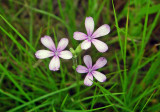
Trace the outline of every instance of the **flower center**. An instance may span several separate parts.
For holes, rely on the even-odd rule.
[[[92,71],[91,67],[90,69],[89,67],[88,72],[91,73]]]
[[[88,35],[88,40],[92,40],[93,39],[89,36]]]
[[[55,56],[58,56],[59,52],[58,54],[58,51],[56,51],[54,52]]]

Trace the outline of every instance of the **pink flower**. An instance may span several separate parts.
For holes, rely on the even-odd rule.
[[[93,75],[99,82],[103,82],[107,80],[105,79],[107,79],[105,75],[97,71],[96,70],[103,67],[105,64],[106,66],[107,61],[104,57],[100,57],[96,62],[97,63],[92,66],[92,60],[90,56],[89,55],[85,55],[83,59],[85,64],[86,64],[87,67],[80,65],[78,65],[78,67],[76,69],[77,72],[80,73],[87,73],[86,78],[85,76],[84,84],[87,86],[91,86],[93,83]]]
[[[68,39],[66,38],[62,38],[58,44],[57,48],[56,48],[54,43],[50,36],[45,36],[41,38],[41,41],[44,46],[51,50],[52,51],[46,50],[38,50],[35,54],[35,55],[38,59],[42,59],[50,57],[53,57],[51,61],[50,60],[49,69],[55,71],[59,70],[60,66],[60,61],[59,59],[60,57],[64,59],[71,59],[72,57],[72,53],[70,51],[66,50],[63,50],[67,47],[68,43]]]
[[[108,50],[108,46],[103,42],[99,40],[96,39],[96,38],[107,35],[110,31],[110,29],[109,25],[105,24],[100,27],[93,33],[94,29],[94,22],[92,17],[86,17],[85,22],[85,26],[87,31],[87,35],[81,32],[74,32],[74,36],[73,36],[75,40],[84,40],[81,45],[81,48],[86,50],[87,49],[91,47],[91,43],[93,43],[96,48],[99,52],[106,52]]]

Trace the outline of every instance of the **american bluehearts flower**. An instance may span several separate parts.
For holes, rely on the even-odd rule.
[[[75,40],[84,40],[81,45],[81,48],[85,50],[90,48],[91,47],[91,43],[93,43],[96,48],[99,52],[106,52],[108,50],[108,46],[103,42],[99,40],[96,39],[99,38],[99,37],[107,35],[110,31],[110,29],[109,25],[105,24],[101,26],[94,32],[93,33],[94,29],[94,21],[92,17],[86,17],[85,22],[85,27],[87,31],[87,34],[85,34],[81,32],[74,32],[74,35],[73,36]]]
[[[58,44],[57,48],[56,48],[54,43],[50,36],[45,36],[41,38],[41,41],[44,46],[51,50],[52,51],[46,50],[38,50],[35,54],[35,55],[38,59],[42,59],[50,57],[53,57],[50,62],[49,67],[49,69],[55,71],[59,70],[60,66],[60,60],[59,58],[67,59],[71,59],[72,57],[72,53],[70,51],[66,50],[63,50],[67,47],[68,43],[68,39],[66,38],[62,38]]]
[[[87,67],[80,65],[77,66],[76,71],[79,73],[87,73],[87,74],[84,80],[84,84],[87,86],[91,86],[93,83],[93,75],[99,82],[103,82],[107,80],[105,79],[107,79],[105,75],[100,72],[96,71],[97,69],[101,68],[106,65],[107,61],[104,57],[100,57],[92,67],[92,60],[90,56],[89,55],[85,55],[83,59],[85,64]]]

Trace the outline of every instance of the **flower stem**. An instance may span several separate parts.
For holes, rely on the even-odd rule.
[[[79,75],[76,71],[77,65],[77,56],[81,53],[82,49],[81,48],[81,44],[79,44],[75,50],[72,48],[70,48],[71,53],[72,51],[73,57],[73,68],[75,71],[76,76],[77,88],[77,93],[81,92],[80,91],[80,83],[79,85],[80,79]]]
[[[75,71],[76,76],[77,88],[77,93],[79,93],[80,89],[80,84],[79,83],[80,79],[79,75],[76,71],[77,65],[77,57],[73,57],[73,68]]]

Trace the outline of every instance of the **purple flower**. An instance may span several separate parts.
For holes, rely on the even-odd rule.
[[[50,36],[45,36],[41,38],[41,41],[44,46],[51,50],[52,51],[44,50],[38,50],[35,54],[35,56],[39,59],[45,59],[43,58],[53,57],[51,61],[50,60],[49,69],[55,71],[59,70],[60,66],[60,61],[59,59],[60,57],[64,59],[71,59],[72,57],[72,53],[70,51],[66,50],[63,50],[67,47],[68,43],[68,39],[66,38],[62,38],[58,44],[57,48],[56,48],[54,43]]]
[[[106,52],[108,50],[108,46],[103,42],[99,40],[96,39],[96,38],[107,35],[110,31],[110,29],[109,25],[105,24],[100,27],[93,33],[94,29],[94,22],[92,17],[86,17],[85,22],[85,26],[87,31],[87,35],[81,32],[74,32],[74,36],[73,36],[75,40],[84,40],[81,45],[81,48],[86,50],[87,49],[91,47],[91,43],[93,43],[96,48],[99,52]]]
[[[105,75],[97,71],[96,70],[103,67],[105,64],[106,66],[107,61],[104,57],[100,57],[96,62],[97,63],[92,66],[92,60],[90,56],[89,55],[85,55],[83,59],[85,64],[86,64],[87,67],[80,65],[78,65],[78,67],[76,69],[77,72],[80,73],[87,73],[86,78],[85,76],[84,84],[87,86],[91,86],[93,83],[93,75],[99,82],[103,82],[107,80],[105,79],[107,79]]]

